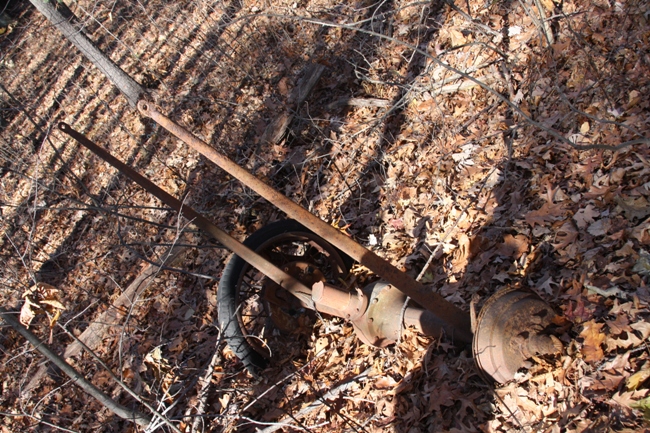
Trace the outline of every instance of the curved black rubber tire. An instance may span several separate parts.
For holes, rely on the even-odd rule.
[[[268,366],[269,360],[250,345],[240,325],[237,315],[238,303],[238,289],[241,275],[247,263],[239,256],[233,255],[226,265],[219,283],[217,296],[218,302],[218,319],[225,340],[230,348],[250,372],[255,375]],[[242,243],[256,252],[271,239],[289,233],[305,233],[313,235],[311,231],[295,220],[283,220],[266,225],[255,232]],[[355,261],[347,255],[334,248],[338,253],[346,268],[348,272]]]

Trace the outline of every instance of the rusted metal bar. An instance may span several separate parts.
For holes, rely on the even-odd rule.
[[[291,218],[298,220],[308,228],[393,285],[423,307],[435,314],[444,324],[445,332],[457,340],[469,343],[472,339],[469,314],[461,310],[405,273],[401,271],[384,259],[363,247],[266,184],[256,177],[164,115],[151,102],[141,101],[137,104],[141,114],[150,118],[181,140],[283,211]]]
[[[165,191],[127,165],[116,158],[107,151],[97,145],[80,133],[71,128],[68,124],[60,122],[59,129],[70,136],[128,177],[164,203],[182,214],[198,227],[210,235],[219,242],[239,256],[283,288],[295,296],[306,306],[314,308],[311,296],[311,288],[307,287],[298,280],[273,264],[223,231],[206,218]]]

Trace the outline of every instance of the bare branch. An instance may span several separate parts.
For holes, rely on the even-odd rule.
[[[558,131],[543,124],[535,120],[528,114],[521,110],[518,105],[484,82],[454,67],[435,56],[416,46],[393,37],[359,27],[357,24],[342,24],[313,18],[297,16],[282,16],[274,14],[264,14],[271,18],[297,20],[317,24],[327,27],[340,28],[348,30],[355,31],[389,41],[415,51],[442,67],[472,82],[492,95],[505,104],[529,124],[539,129],[544,131],[561,142],[579,151],[583,151],[597,149],[617,151],[633,145],[650,143],[650,138],[645,137],[624,142],[613,146],[602,144],[593,144],[585,145],[573,142]]]
[[[95,386],[78,372],[61,357],[53,351],[34,334],[23,326],[14,316],[17,313],[9,312],[0,306],[0,315],[4,321],[31,343],[39,352],[58,367],[76,383],[81,388],[90,395],[96,399],[108,409],[121,418],[132,421],[139,425],[144,427],[148,426],[151,421],[150,417],[139,412],[133,411],[117,403],[102,391]]]

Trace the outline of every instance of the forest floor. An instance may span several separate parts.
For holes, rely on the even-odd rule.
[[[61,355],[86,330],[114,316],[92,347],[103,363],[140,396],[139,402],[119,387],[100,363],[85,351],[67,352],[69,362],[120,404],[143,412],[148,401],[184,431],[274,431],[471,432],[542,431],[546,432],[647,431],[650,417],[650,99],[650,7],[647,1],[566,0],[433,2],[382,1],[338,4],[329,0],[254,2],[97,2],[82,0],[68,3],[90,37],[124,70],[145,86],[160,110],[298,203],[468,312],[473,297],[480,307],[493,294],[508,287],[534,291],[556,311],[562,354],[532,358],[510,383],[496,386],[483,380],[470,351],[449,338],[404,331],[400,343],[380,350],[359,342],[349,322],[327,317],[286,336],[287,348],[259,378],[250,375],[219,336],[216,285],[230,253],[54,127],[63,120],[241,240],[284,214],[143,116],[27,2],[10,3],[8,12],[16,21],[1,33],[0,295],[3,307],[18,312],[27,299],[62,315],[51,329],[45,313],[31,318],[30,329]],[[0,427],[3,432],[54,431],[140,432],[52,370],[24,339],[5,325],[0,336]],[[295,115],[284,138],[275,144],[260,139],[268,125],[293,104],[289,98],[307,64],[325,64],[325,73]],[[151,263],[164,262],[127,302],[120,297]],[[348,281],[361,287],[377,278],[357,265]]]

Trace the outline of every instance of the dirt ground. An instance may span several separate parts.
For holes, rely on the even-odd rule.
[[[480,307],[493,293],[510,287],[534,291],[554,309],[562,354],[532,358],[508,385],[488,384],[476,367],[470,350],[449,338],[404,331],[400,343],[381,350],[361,343],[347,321],[327,317],[286,336],[287,347],[258,378],[250,375],[222,340],[217,323],[216,287],[230,252],[55,128],[63,120],[241,241],[267,223],[285,218],[284,214],[128,105],[113,85],[26,1],[9,1],[6,12],[14,21],[0,33],[0,262],[0,294],[4,309],[19,312],[27,298],[62,314],[51,329],[46,313],[34,316],[29,329],[62,355],[83,332],[114,316],[92,349],[105,365],[81,350],[67,360],[122,406],[145,412],[143,401],[154,406],[183,431],[239,431],[506,432],[647,431],[649,413],[650,337],[650,9],[646,1],[518,1],[414,2],[248,1],[191,2],[133,1],[95,2],[85,0],[67,3],[79,19],[79,26],[113,61],[144,86],[161,111],[295,201],[468,312],[473,297]],[[4,325],[0,335],[1,363],[0,427],[6,432],[124,432],[144,430],[114,415],[50,366],[15,332]],[[306,101],[297,109],[289,98],[308,65],[318,63],[327,68]],[[265,129],[286,109],[296,115],[278,144],[262,140]],[[161,264],[126,303],[122,297],[151,263]],[[348,282],[360,288],[377,279],[365,269],[355,265]],[[106,366],[139,396],[135,399],[114,382]],[[56,288],[39,297],[32,291],[38,281]],[[149,431],[170,429],[158,422]]]

